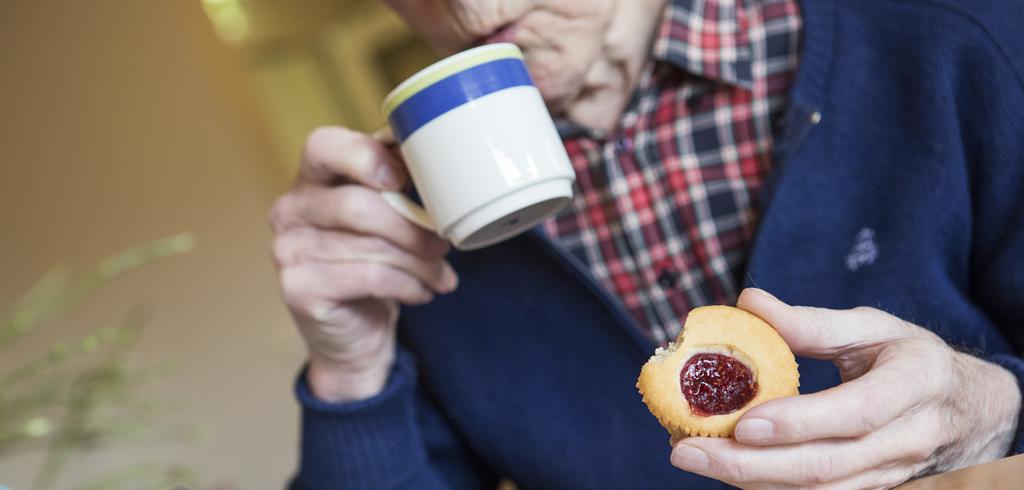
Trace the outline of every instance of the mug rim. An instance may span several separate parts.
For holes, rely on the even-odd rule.
[[[389,118],[392,112],[408,99],[419,92],[450,76],[476,66],[495,60],[513,58],[523,59],[523,54],[516,44],[508,43],[493,43],[479,46],[457,53],[435,62],[420,70],[406,79],[386,95],[382,103],[381,109],[385,118]]]

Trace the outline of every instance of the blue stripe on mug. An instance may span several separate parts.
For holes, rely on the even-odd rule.
[[[417,130],[437,117],[470,101],[504,89],[520,86],[534,86],[522,60],[517,58],[505,58],[477,65],[443,79],[413,95],[394,109],[388,119],[398,142],[402,143]]]

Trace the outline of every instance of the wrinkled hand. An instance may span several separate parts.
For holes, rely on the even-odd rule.
[[[275,202],[269,216],[275,235],[273,251],[284,299],[308,345],[309,356],[308,382],[315,395],[327,401],[346,401],[370,397],[382,390],[394,359],[395,328],[399,303],[422,304],[430,301],[435,294],[454,291],[458,278],[443,258],[449,248],[445,241],[405,220],[386,204],[377,190],[400,190],[406,178],[404,168],[388,150],[372,137],[338,127],[325,127],[311,133],[304,148],[298,177],[293,189]]]
[[[834,361],[842,374],[843,384],[818,393],[772,400],[750,410],[738,422],[734,439],[689,437],[675,443],[671,458],[674,466],[745,488],[823,487],[828,488],[889,488],[917,476],[977,464],[1004,456],[1011,445],[1021,402],[1016,379],[1005,369],[954,350],[931,332],[876,309],[835,310],[789,306],[760,290],[745,290],[737,304],[773,325],[797,355]]]

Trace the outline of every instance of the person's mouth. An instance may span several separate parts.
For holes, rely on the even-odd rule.
[[[513,22],[505,24],[489,33],[479,37],[476,44],[480,45],[498,43],[514,43],[518,27],[517,23]]]

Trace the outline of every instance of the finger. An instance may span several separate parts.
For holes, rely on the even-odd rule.
[[[790,306],[765,291],[750,287],[742,292],[736,306],[750,312],[763,319],[778,332],[797,355],[820,359],[832,359],[848,351],[877,345],[910,335],[906,323],[891,315],[876,309],[861,307],[848,310],[834,310],[821,308]]]
[[[444,259],[426,259],[410,253],[379,237],[332,231],[305,228],[288,232],[278,236],[274,242],[274,256],[280,267],[293,266],[308,262],[321,263],[376,263],[388,265],[406,272],[420,280],[437,293],[448,293],[455,289],[458,281],[457,276],[451,266]]]
[[[297,184],[331,184],[339,178],[381,190],[399,190],[407,178],[405,169],[384,144],[368,135],[337,126],[319,127],[309,135],[303,148]]]
[[[683,440],[674,448],[671,459],[672,464],[682,469],[741,486],[745,483],[762,482],[815,486],[838,481],[903,458],[908,452],[912,452],[913,439],[896,432],[880,431],[863,438],[853,439],[834,439],[794,445],[763,447],[747,446],[732,439],[692,437]]]
[[[340,230],[381,237],[410,252],[428,258],[443,257],[449,249],[449,245],[435,234],[408,221],[392,209],[376,191],[362,186],[347,185],[333,188],[321,187],[308,187],[290,192],[278,199],[271,210],[271,221],[278,234],[288,230],[307,226],[330,230]]]
[[[425,304],[433,299],[433,294],[421,281],[405,272],[385,264],[308,264],[282,269],[279,279],[282,291],[286,302],[294,313],[317,320],[324,320],[330,311],[339,303],[369,298],[393,300],[412,305]]]
[[[883,363],[856,379],[817,393],[770,400],[747,411],[740,419],[735,430],[735,439],[746,444],[765,446],[787,444],[838,437],[853,437],[871,433],[918,406],[930,396],[925,385],[916,381],[915,374],[898,363]]]

